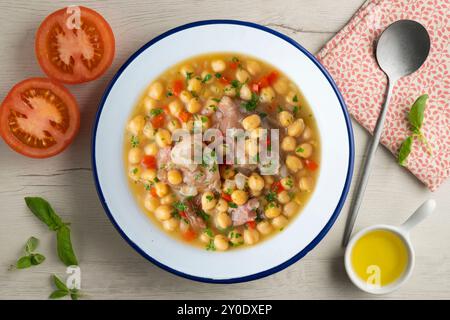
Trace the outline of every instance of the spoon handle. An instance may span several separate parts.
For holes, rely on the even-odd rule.
[[[391,98],[393,87],[395,82],[388,79],[388,85],[386,97],[379,117],[377,123],[371,142],[369,145],[366,155],[366,160],[362,162],[362,167],[360,170],[362,173],[355,190],[355,195],[348,216],[342,244],[344,247],[348,244],[358,212],[362,202],[364,194],[370,174],[372,162],[377,150],[383,129],[388,107],[389,102]]]

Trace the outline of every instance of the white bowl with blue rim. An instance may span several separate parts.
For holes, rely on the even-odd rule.
[[[347,195],[353,170],[354,148],[351,124],[344,102],[333,80],[312,54],[288,37],[271,29],[249,22],[225,20],[213,20],[192,23],[175,28],[151,40],[131,56],[115,75],[104,94],[95,120],[92,141],[92,162],[94,177],[100,200],[109,218],[124,239],[145,258],[162,268],[179,276],[203,282],[230,283],[253,280],[278,272],[302,258],[322,240],[337,218]],[[277,67],[297,84],[311,106],[319,128],[321,143],[320,175],[313,195],[298,217],[294,220],[280,233],[270,239],[252,247],[224,252],[210,252],[180,242],[169,236],[157,226],[142,212],[129,188],[123,156],[123,149],[125,125],[137,101],[150,82],[171,66],[190,57],[211,52],[237,52],[257,57]]]

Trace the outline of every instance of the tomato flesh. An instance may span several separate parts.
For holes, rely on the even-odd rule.
[[[15,85],[7,95],[0,108],[0,134],[5,141],[13,150],[29,157],[42,158],[53,156],[64,150],[72,141],[79,129],[80,119],[79,110],[75,99],[68,90],[52,80],[41,78],[30,78]]]
[[[56,11],[47,17],[42,23],[37,32],[35,47],[37,59],[42,69],[49,77],[65,83],[80,83],[90,81],[102,75],[111,64],[115,53],[115,38],[109,25],[103,17],[95,11],[85,7],[79,7],[79,24],[69,28],[68,23],[73,18],[73,14],[65,8]]]

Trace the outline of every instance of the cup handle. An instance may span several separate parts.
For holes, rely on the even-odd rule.
[[[429,199],[422,204],[400,227],[402,229],[407,233],[431,214],[434,210],[436,206],[436,204],[435,200],[431,199]]]

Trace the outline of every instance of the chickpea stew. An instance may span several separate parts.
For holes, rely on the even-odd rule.
[[[298,87],[283,73],[267,63],[255,58],[236,53],[215,53],[191,58],[170,68],[152,82],[139,100],[130,118],[125,131],[124,160],[132,192],[145,213],[166,232],[181,240],[211,251],[223,251],[238,247],[251,246],[283,230],[301,211],[312,194],[319,174],[320,154],[320,137],[312,111]],[[235,161],[222,163],[215,161],[196,164],[180,161],[186,158],[185,150],[194,145],[191,140],[171,141],[177,129],[184,129],[192,135],[196,128],[203,132],[213,128],[225,136],[230,129],[241,129],[245,134],[245,155],[256,160],[256,164],[239,164]],[[264,174],[259,159],[262,143],[270,150],[274,142],[263,129],[279,129],[279,143],[279,163],[272,175]],[[208,147],[206,143],[202,143],[203,151]]]

